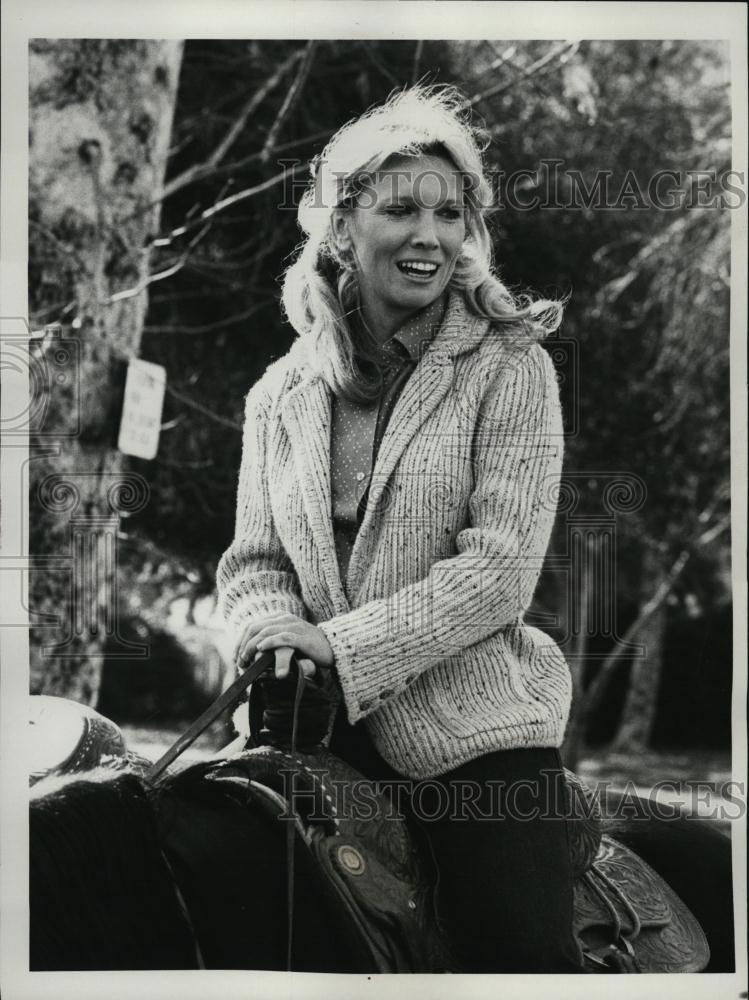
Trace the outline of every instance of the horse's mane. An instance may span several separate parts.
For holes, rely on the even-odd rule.
[[[52,970],[190,968],[197,965],[192,934],[181,909],[168,866],[159,846],[149,795],[139,776],[100,768],[81,776],[44,778],[33,787],[30,808],[30,850],[31,970]]]

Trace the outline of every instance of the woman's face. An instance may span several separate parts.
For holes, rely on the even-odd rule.
[[[387,167],[368,179],[354,209],[338,217],[337,231],[354,254],[364,316],[378,335],[389,336],[409,315],[430,305],[445,289],[451,277],[466,234],[465,211],[461,174],[449,160],[439,156],[430,155],[418,157],[397,157]]]

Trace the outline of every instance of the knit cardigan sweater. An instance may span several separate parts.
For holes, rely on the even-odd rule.
[[[376,749],[395,770],[414,779],[433,777],[488,752],[504,748],[560,746],[569,710],[572,686],[566,661],[550,636],[522,622],[539,578],[554,519],[563,451],[563,433],[556,378],[550,358],[542,348],[470,314],[461,294],[451,292],[444,322],[403,390],[387,427],[372,476],[367,508],[350,557],[345,588],[339,573],[332,525],[330,452],[331,390],[306,364],[302,340],[270,366],[248,394],[234,538],[216,570],[219,599],[229,628],[236,637],[251,619],[281,611],[294,613],[316,624],[329,640],[349,723],[363,718]]]

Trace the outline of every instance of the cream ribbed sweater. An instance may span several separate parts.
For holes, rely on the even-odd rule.
[[[271,366],[248,394],[235,539],[218,564],[217,585],[227,624],[236,635],[252,617],[288,610],[317,624],[330,641],[350,723],[364,717],[376,749],[397,771],[414,778],[432,777],[487,752],[502,748],[561,745],[572,692],[569,671],[560,650],[546,634],[522,622],[539,577],[554,518],[563,447],[563,435],[555,372],[543,348],[518,340],[469,313],[461,296],[451,292],[445,321],[400,396],[385,433],[372,477],[367,510],[351,554],[345,590],[339,575],[331,516],[330,453],[331,393],[324,381],[306,366],[302,341]]]

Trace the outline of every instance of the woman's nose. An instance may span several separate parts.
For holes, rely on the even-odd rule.
[[[411,242],[413,246],[435,249],[439,246],[434,221],[430,213],[422,213],[417,220],[417,224],[411,236]]]

